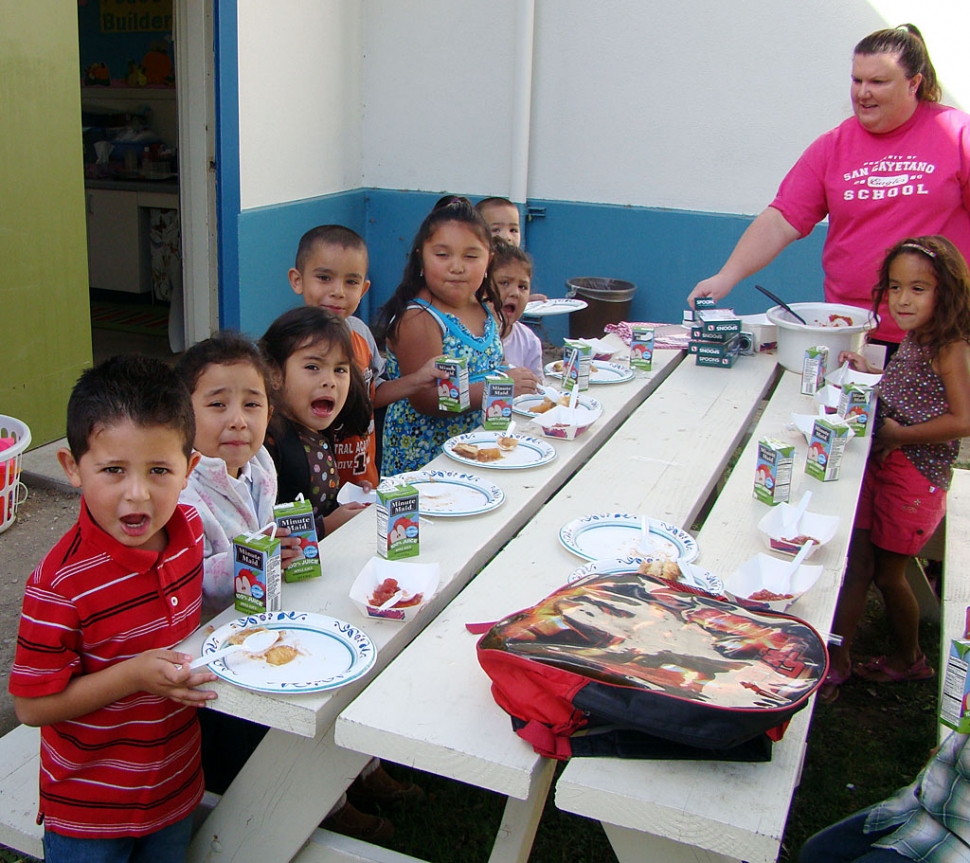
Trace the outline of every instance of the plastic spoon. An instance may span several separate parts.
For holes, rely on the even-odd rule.
[[[797,527],[810,502],[812,495],[812,491],[806,491],[803,495],[796,507],[790,509],[783,515],[783,524],[786,530],[797,531]]]
[[[192,661],[189,666],[191,671],[210,664],[215,661],[238,651],[244,651],[251,654],[257,654],[265,652],[279,639],[281,633],[277,630],[263,630],[249,635],[245,640],[238,644],[231,644],[205,656],[200,657]]]
[[[641,531],[640,550],[645,553],[649,553],[652,549],[652,544],[649,539],[650,535],[649,520],[647,516],[641,514]]]
[[[400,589],[395,593],[386,601],[381,605],[376,608],[380,611],[387,610],[391,608],[404,596],[404,589]]]
[[[786,581],[790,581],[795,575],[807,556],[811,549],[815,544],[815,540],[808,540],[802,547],[793,560],[786,575]]]

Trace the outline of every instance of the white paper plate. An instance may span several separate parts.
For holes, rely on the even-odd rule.
[[[519,433],[508,434],[491,431],[476,431],[453,437],[446,441],[443,447],[444,452],[451,458],[461,463],[479,468],[503,470],[530,468],[551,462],[556,456],[556,450],[552,445],[541,439]],[[484,448],[496,447],[496,441],[499,436],[513,438],[519,441],[519,446],[508,452],[503,452],[500,459],[489,462],[482,462],[454,453],[454,446],[464,443]]]
[[[568,577],[568,583],[572,583],[589,575],[606,575],[631,572],[636,572],[641,563],[652,558],[637,556],[631,556],[624,558],[594,560],[574,570]],[[722,594],[724,589],[722,580],[712,573],[698,566],[684,563],[681,569],[685,577],[684,583],[716,595]]]
[[[590,561],[613,558],[636,557],[648,557],[641,548],[641,516],[624,513],[609,514],[596,514],[573,520],[562,527],[559,536],[562,543],[569,551]],[[677,526],[651,519],[649,539],[654,553],[658,556],[673,560],[680,559],[690,562],[696,558],[699,552],[697,544],[692,536]]]
[[[593,360],[589,380],[591,385],[616,384],[634,379],[634,372],[629,367],[613,363]],[[556,362],[545,365],[544,370],[546,377],[562,378],[562,371],[555,371]]]
[[[344,621],[314,613],[281,611],[256,614],[234,620],[220,627],[205,640],[200,655],[204,656],[221,648],[230,636],[243,629],[262,627],[286,632],[277,643],[289,645],[299,650],[299,656],[284,665],[274,666],[261,657],[252,657],[240,650],[214,662],[208,667],[222,679],[244,688],[271,693],[302,693],[323,691],[338,688],[362,677],[375,664],[376,648],[366,634],[358,627]]]
[[[545,396],[543,392],[533,394],[528,394],[517,397],[513,400],[512,411],[517,414],[531,418],[541,417],[533,409],[543,403]],[[599,401],[581,392],[577,400],[577,413],[583,409],[587,411],[594,412],[599,416],[602,412],[602,406]],[[549,390],[549,399],[557,402],[561,394],[557,391]]]
[[[396,475],[388,480],[409,484],[418,489],[420,514],[429,517],[460,517],[481,514],[495,509],[505,501],[505,493],[499,486],[473,474],[436,470],[423,470]]]
[[[539,317],[566,314],[586,308],[588,304],[582,300],[571,298],[560,298],[543,301],[535,301],[527,303],[523,315]]]

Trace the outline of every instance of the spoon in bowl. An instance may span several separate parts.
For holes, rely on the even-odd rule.
[[[785,310],[805,326],[808,326],[807,321],[796,312],[786,303],[773,293],[759,285],[755,285],[755,288]]]

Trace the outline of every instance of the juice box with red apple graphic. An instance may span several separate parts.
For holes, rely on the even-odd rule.
[[[389,560],[397,560],[419,555],[419,491],[411,485],[384,482],[376,489],[377,497],[376,509],[377,517],[378,549],[379,555]]]
[[[481,424],[484,429],[494,431],[506,431],[511,420],[514,385],[512,378],[506,375],[497,373],[487,375],[483,383],[482,412]]]
[[[819,416],[815,421],[811,438],[809,442],[806,469],[807,474],[823,481],[833,481],[838,479],[844,450],[850,431],[848,425],[841,422],[836,423]]]
[[[235,607],[238,612],[248,614],[277,611],[282,610],[280,539],[259,533],[239,535],[233,539]]]
[[[438,382],[438,405],[440,410],[445,411],[459,413],[468,409],[470,405],[469,382],[469,376],[466,358],[443,357],[436,362],[436,367],[440,375]]]
[[[299,536],[302,556],[292,561],[283,572],[284,581],[289,583],[322,576],[322,572],[313,512],[311,503],[300,495],[295,502],[278,504],[274,508],[274,517],[278,527],[288,529],[291,536]]]

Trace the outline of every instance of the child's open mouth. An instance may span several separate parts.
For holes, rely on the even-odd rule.
[[[313,401],[311,405],[312,412],[315,416],[325,418],[329,417],[333,414],[335,403],[335,399],[328,397],[323,397]]]
[[[123,531],[130,536],[139,536],[143,534],[148,527],[150,522],[149,516],[143,513],[122,516],[120,520]]]
[[[516,303],[512,302],[508,302],[503,305],[503,313],[507,316],[515,315],[518,311],[518,307]]]

